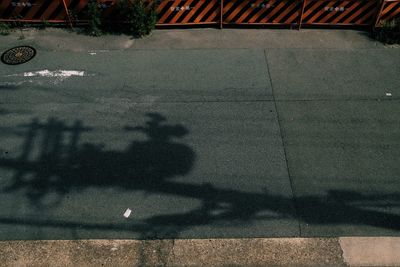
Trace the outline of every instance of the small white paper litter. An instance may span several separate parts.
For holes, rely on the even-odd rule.
[[[127,218],[131,215],[132,210],[128,208],[123,215],[126,219]]]
[[[392,93],[386,93],[386,96],[392,96]]]

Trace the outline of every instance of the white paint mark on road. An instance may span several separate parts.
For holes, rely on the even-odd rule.
[[[131,215],[132,210],[131,210],[128,208],[123,215],[126,219],[127,218]]]
[[[43,70],[35,71],[33,71],[16,74],[8,75],[5,77],[34,77],[55,78],[52,82],[55,84],[62,82],[67,79],[73,77],[77,77],[92,76],[94,75],[89,75],[84,72],[86,71],[70,70],[57,70],[51,71],[47,69]]]
[[[50,71],[46,69],[46,70],[37,71],[33,72],[26,72],[22,74],[22,76],[27,77],[57,77],[68,78],[74,76],[79,76],[83,77],[85,74],[85,72],[83,71],[69,70],[62,70]],[[21,76],[21,74],[18,75],[18,74],[14,76]]]

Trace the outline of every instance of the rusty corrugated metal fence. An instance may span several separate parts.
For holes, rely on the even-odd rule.
[[[376,19],[375,26],[381,26],[383,21],[388,21],[395,18],[400,18],[400,0],[384,0],[382,3]]]
[[[165,25],[188,24],[215,24],[219,23],[220,17],[220,4],[218,0],[178,0],[174,1],[168,0],[170,1],[158,1],[157,6],[158,24]]]
[[[374,0],[304,0],[304,10],[302,18],[302,25],[361,25],[359,26],[367,25],[371,25],[375,22],[374,20],[377,12],[378,2]]]
[[[64,22],[67,18],[66,9],[62,0],[20,0],[22,1],[14,0],[0,0],[0,21],[12,21],[35,22],[44,22],[44,21],[60,23]]]
[[[269,0],[271,1],[259,0],[252,1],[246,0],[224,0],[223,16],[223,24],[253,24],[276,25],[287,25],[298,24],[300,19],[301,9],[302,6],[300,1],[286,0]]]
[[[314,26],[381,26],[383,21],[400,17],[400,0],[146,0],[145,5],[157,4],[156,10],[158,17],[157,26],[178,25],[215,24],[220,26],[227,25],[287,25],[299,27]],[[14,21],[28,23],[87,23],[88,0],[0,0],[0,21],[7,22]],[[98,5],[103,10],[102,15],[111,21],[120,19],[114,11],[119,0],[98,0]]]

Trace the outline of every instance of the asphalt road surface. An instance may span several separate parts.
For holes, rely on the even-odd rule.
[[[384,235],[399,236],[400,229],[400,49],[379,47],[358,49],[341,47],[337,49],[257,48],[214,48],[105,50],[76,52],[39,48],[37,57],[26,64],[15,66],[0,65],[0,240],[10,239],[161,238],[262,237]]]

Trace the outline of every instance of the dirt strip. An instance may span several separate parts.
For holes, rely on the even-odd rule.
[[[342,252],[338,238],[276,238],[268,239],[254,238],[252,239],[201,239],[140,241],[136,240],[90,240],[68,241],[8,241],[0,242],[0,261],[2,266],[138,266],[345,266],[342,256]]]

